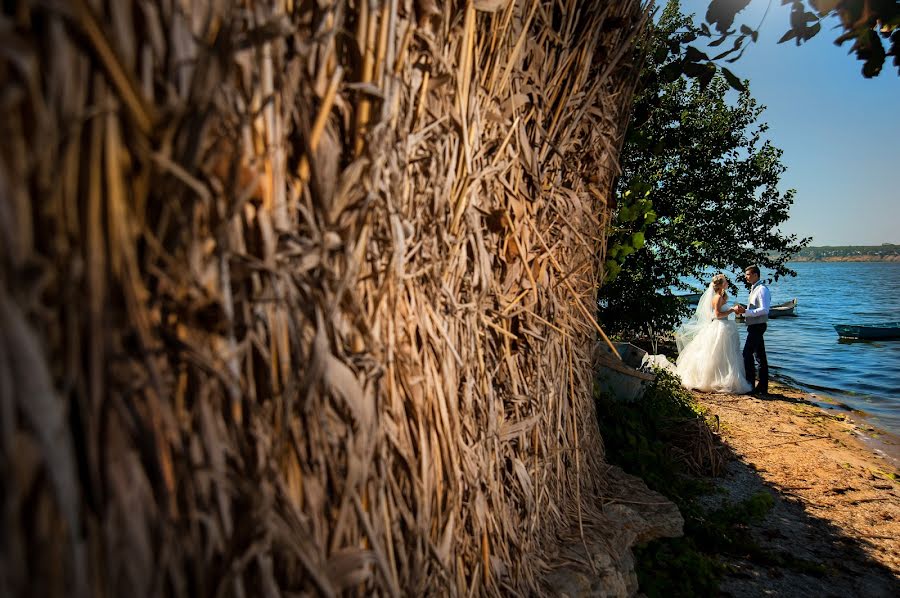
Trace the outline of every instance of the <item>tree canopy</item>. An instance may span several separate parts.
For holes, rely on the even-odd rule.
[[[682,57],[671,50],[680,48],[684,38],[697,33],[689,18],[680,13],[678,2],[671,2],[640,48],[646,56],[632,119],[621,157],[622,174],[618,183],[619,203],[609,244],[608,279],[601,291],[604,323],[614,332],[636,333],[671,329],[686,309],[666,288],[673,286],[684,289],[681,278],[702,277],[710,270],[743,272],[745,265],[758,264],[776,277],[794,274],[784,263],[809,241],[779,232],[778,226],[787,220],[794,192],[781,193],[777,187],[784,168],[780,161],[782,152],[763,137],[768,126],[758,121],[763,110],[745,88],[732,105],[726,98],[729,85],[723,76],[713,75],[706,82],[680,77],[670,80],[669,71]]]
[[[835,27],[843,30],[834,43],[841,45],[853,41],[850,50],[863,64],[862,73],[867,79],[876,76],[882,71],[887,58],[892,56],[892,62],[900,75],[900,0],[781,0],[781,5],[791,4],[789,27],[778,43],[783,43],[792,40],[799,45],[820,33],[826,21],[837,20]],[[711,0],[706,11],[705,22],[677,43],[686,45],[678,62],[670,67],[670,77],[684,74],[699,80],[705,85],[718,69],[734,88],[741,89],[741,83],[725,66],[717,65],[717,61],[732,63],[739,59],[749,44],[758,40],[758,30],[745,23],[737,24],[739,13],[749,6],[752,0]],[[706,38],[706,52],[699,50],[702,38]],[[768,0],[770,9],[773,0]]]

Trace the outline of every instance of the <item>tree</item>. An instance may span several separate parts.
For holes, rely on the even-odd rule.
[[[783,43],[793,39],[798,46],[821,32],[823,22],[829,18],[838,20],[843,33],[834,40],[838,46],[853,39],[851,50],[864,64],[861,72],[867,79],[876,76],[881,72],[887,56],[893,56],[893,65],[900,71],[900,0],[781,0],[781,4],[791,4],[790,27],[778,42]],[[755,43],[759,33],[745,24],[733,29],[737,15],[750,4],[750,0],[711,0],[705,16],[706,21],[714,28],[718,36],[707,45],[716,49],[729,38],[733,39],[732,47],[705,61],[728,58],[728,63],[737,60],[743,52],[745,41],[749,38]],[[709,28],[705,23],[698,32],[699,36],[714,37]],[[882,40],[886,40],[890,47],[886,50]]]
[[[735,270],[740,278],[744,267],[754,263],[774,272],[775,277],[795,274],[784,263],[810,241],[779,233],[778,226],[787,220],[794,192],[781,193],[777,187],[784,168],[780,161],[782,152],[762,137],[768,126],[757,121],[763,110],[745,88],[732,105],[726,100],[729,84],[721,75],[712,75],[707,83],[680,77],[670,81],[669,71],[682,57],[671,52],[696,31],[688,18],[680,13],[678,2],[669,2],[658,24],[652,26],[641,48],[647,58],[622,155],[616,218],[609,242],[608,278],[600,294],[604,324],[614,333],[645,334],[670,330],[687,310],[684,304],[665,289],[671,286],[687,289],[679,280],[684,277],[702,277],[707,270]]]

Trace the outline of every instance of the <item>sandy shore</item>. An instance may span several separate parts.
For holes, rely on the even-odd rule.
[[[900,447],[890,438],[871,439],[868,426],[840,410],[824,409],[810,402],[810,394],[775,383],[768,397],[696,393],[697,398],[718,419],[720,435],[732,454],[727,475],[717,480],[722,493],[709,498],[712,507],[716,501],[738,501],[763,490],[775,497],[775,506],[763,522],[750,530],[760,545],[775,552],[786,553],[822,565],[821,571],[805,572],[794,567],[766,566],[737,558],[729,560],[732,571],[721,588],[728,596],[900,596],[900,478],[895,458]]]

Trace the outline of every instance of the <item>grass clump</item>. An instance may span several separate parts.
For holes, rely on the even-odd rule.
[[[648,388],[640,401],[627,403],[597,393],[598,416],[607,454],[610,460],[629,472],[644,479],[648,486],[673,498],[684,500],[711,490],[711,486],[697,476],[718,473],[725,461],[706,420],[706,412],[682,386],[678,378],[663,370],[657,370],[657,378]]]
[[[715,557],[699,547],[692,531],[698,510],[694,505],[694,499],[712,490],[712,485],[702,478],[704,462],[692,456],[700,452],[693,446],[713,438],[705,422],[706,413],[682,386],[678,378],[658,369],[656,378],[639,402],[625,403],[597,393],[599,421],[608,459],[630,473],[641,477],[649,487],[667,496],[675,502],[685,518],[685,537],[660,540],[635,548],[638,575],[641,591],[650,596],[694,596],[715,594],[724,568]],[[690,434],[702,429],[706,431],[706,435]],[[715,455],[717,450],[704,452]]]

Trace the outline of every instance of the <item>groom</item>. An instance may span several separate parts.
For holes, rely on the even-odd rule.
[[[751,386],[754,386],[756,370],[754,362],[754,356],[759,365],[759,382],[753,389],[751,394],[768,394],[768,366],[763,335],[767,328],[768,315],[771,304],[769,289],[760,280],[760,269],[756,266],[751,266],[745,269],[745,278],[751,285],[747,308],[739,307],[737,312],[745,315],[747,330],[747,336],[743,352],[746,377]]]

